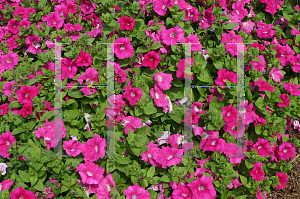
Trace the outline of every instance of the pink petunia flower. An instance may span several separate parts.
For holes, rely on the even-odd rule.
[[[300,90],[298,90],[299,86],[298,84],[286,83],[284,83],[284,89],[290,91],[290,94],[296,96],[300,96]]]
[[[213,185],[213,177],[207,177],[204,175],[202,175],[201,178],[197,178],[197,179],[191,182],[187,185],[190,189],[193,194],[193,197],[197,198],[214,199],[216,196],[216,191]]]
[[[280,82],[281,78],[282,80],[284,76],[280,70],[282,69],[281,67],[275,68],[276,67],[272,68],[269,74],[269,78],[270,77],[276,82]]]
[[[259,71],[264,72],[265,70],[265,65],[266,63],[263,55],[258,55],[260,56],[254,56],[260,59],[262,61],[250,61],[251,66],[253,66],[253,68],[257,71]]]
[[[161,164],[157,162],[154,158],[154,155],[158,153],[159,153],[160,149],[158,148],[158,144],[154,144],[153,141],[150,141],[147,145],[147,146],[149,150],[148,150],[145,152],[139,155],[143,158],[140,159],[144,161],[144,162],[148,162],[152,165],[156,165],[154,166],[159,167],[161,166]]]
[[[152,3],[154,3],[153,9],[158,15],[163,16],[165,15],[168,7],[172,7],[172,4],[171,6],[170,1],[166,0],[156,0]]]
[[[9,155],[8,150],[11,146],[12,148],[13,143],[17,143],[16,142],[15,138],[10,131],[5,132],[7,133],[2,133],[2,135],[0,135],[0,155],[4,157],[5,158],[7,158],[10,154]]]
[[[1,70],[1,69],[6,70],[11,70],[18,64],[19,60],[19,55],[15,53],[14,52],[9,50],[9,53],[5,55],[1,56],[1,61],[0,72]]]
[[[225,141],[224,139],[216,137],[208,137],[207,139],[203,139],[200,144],[199,147],[200,148],[204,150],[205,151],[212,151],[214,152],[218,150],[221,152],[223,151],[225,146],[224,146],[226,142]]]
[[[178,65],[177,63],[178,70],[176,72],[176,77],[179,78],[183,79],[187,77],[188,79],[190,76],[191,80],[193,80],[194,75],[192,74],[193,75],[185,73],[185,69],[186,63],[186,61],[188,65],[191,66],[194,64],[194,58],[190,58],[192,59],[180,59]]]
[[[41,37],[34,35],[28,35],[26,38],[26,44],[28,47],[27,51],[33,54],[36,54],[37,52],[41,52],[41,45],[40,43]]]
[[[247,21],[245,22],[240,22],[241,27],[240,30],[240,31],[244,31],[249,35],[251,35],[251,31],[252,32],[255,25],[256,24],[251,21]]]
[[[271,29],[275,26],[271,24],[266,24],[261,21],[263,20],[260,20],[257,25],[258,29],[256,29],[257,35],[260,38],[271,38],[275,35],[276,31],[277,30],[273,30]]]
[[[83,151],[84,156],[84,160],[87,161],[97,161],[99,158],[99,156],[102,160],[105,155],[106,140],[100,137],[100,135],[98,135],[95,133],[93,138],[88,140],[85,144],[84,147],[84,153]]]
[[[61,75],[61,79],[64,80],[65,78],[72,79],[74,78],[77,72],[78,68],[77,64],[71,60],[73,59],[71,58],[63,58],[61,61],[61,68],[62,72]]]
[[[20,90],[16,91],[16,95],[18,96],[18,100],[20,104],[31,103],[32,103],[32,99],[39,94],[39,89],[37,87],[33,86],[29,87],[25,85],[23,85]]]
[[[82,179],[82,182],[88,184],[99,184],[103,176],[105,169],[104,169],[100,167],[96,164],[92,162],[88,161],[85,161],[85,163],[80,163],[76,170],[77,171],[78,171]]]
[[[92,56],[88,53],[83,51],[81,51],[76,60],[75,59],[75,64],[76,62],[77,66],[88,66],[92,65],[92,61],[93,57],[90,57]]]
[[[9,106],[9,104],[7,103],[0,105],[0,115],[8,114]]]
[[[265,173],[262,169],[261,166],[262,168],[262,163],[260,162],[255,162],[254,164],[254,168],[250,171],[249,172],[252,178],[257,181],[263,181],[265,177],[264,178]]]
[[[97,190],[97,198],[103,199],[111,197],[110,196],[110,195],[112,188],[116,189],[118,191],[115,186],[115,182],[113,178],[111,173],[108,173],[103,180],[102,179]]]
[[[185,31],[177,25],[175,26],[177,27],[166,30],[163,31],[162,36],[163,42],[168,45],[177,45],[177,42],[183,42],[184,38],[184,35]]]
[[[167,90],[171,88],[172,84],[171,86],[172,79],[173,81],[172,74],[168,74],[161,72],[155,74],[154,73],[153,78],[155,82],[158,86],[159,87],[163,90]]]
[[[5,189],[9,190],[10,188],[13,184],[13,180],[9,179],[11,180],[3,180],[0,184],[0,191],[4,191],[4,189]]]
[[[202,44],[201,46],[200,41],[197,35],[193,34],[192,33],[189,37],[185,37],[184,39],[184,43],[189,44],[191,44],[191,50],[190,48],[189,52],[197,51],[201,51],[202,47]]]
[[[259,155],[265,157],[270,155],[271,153],[271,145],[269,141],[261,138],[258,138],[258,142],[255,143],[252,147],[252,148],[257,150],[258,154]]]
[[[72,32],[77,31],[78,32],[82,30],[82,25],[81,27],[79,23],[77,24],[72,24],[68,23],[64,25],[64,29],[67,31],[71,31]]]
[[[90,68],[86,69],[86,72],[81,74],[78,78],[78,82],[81,84],[83,84],[84,79],[85,80],[87,85],[92,85],[96,83],[99,83],[98,72],[95,68],[89,67]]]
[[[141,127],[141,123],[142,119],[133,117],[131,116],[127,116],[129,117],[124,117],[122,120],[121,126],[122,124],[122,126],[126,125],[125,128],[125,133],[128,134],[129,129],[133,130],[131,131],[134,132],[136,128]]]
[[[178,164],[182,161],[182,157],[184,150],[182,149],[177,149],[163,146],[158,153],[154,154],[154,159],[162,165],[162,168],[165,168],[170,167],[174,165]]]
[[[145,188],[140,187],[137,183],[132,186],[130,186],[122,192],[126,195],[126,198],[131,199],[150,199],[150,195],[148,191],[145,190]]]
[[[146,66],[150,67],[151,70],[155,70],[160,62],[161,58],[158,52],[157,54],[155,51],[150,51],[152,52],[147,52],[147,53],[144,57],[143,62],[142,60],[142,65],[148,67]]]
[[[161,107],[167,107],[169,104],[167,99],[167,95],[165,94],[163,94],[162,90],[155,84],[153,89],[152,87],[150,90],[150,97],[153,98],[154,98],[154,105]]]
[[[172,198],[177,199],[192,199],[192,195],[193,196],[190,190],[187,186],[180,183],[178,183],[177,189],[175,189],[172,193]]]
[[[294,57],[289,61],[292,63],[292,68],[295,73],[296,73],[300,72],[300,54],[296,54],[298,55]]]
[[[232,71],[227,71],[227,69],[220,69],[218,72],[218,77],[215,81],[217,85],[224,86],[226,86],[226,80],[230,81],[233,85],[233,82],[237,82],[237,73],[236,73]]]
[[[15,190],[10,193],[11,199],[18,199],[22,198],[26,199],[24,198],[29,199],[36,199],[36,195],[32,192],[28,190],[23,189],[22,186],[19,186],[19,187],[15,189]]]
[[[284,189],[285,188],[287,183],[288,183],[288,175],[287,177],[286,173],[278,172],[276,172],[276,176],[278,176],[280,185],[279,184],[275,184],[277,185],[276,190]]]
[[[13,35],[11,38],[7,39],[7,46],[9,49],[10,50],[14,50],[12,49],[18,48],[19,45],[17,41],[15,40],[20,37],[17,35]]]
[[[143,95],[142,90],[141,88],[131,88],[127,90],[126,90],[123,95],[125,99],[126,98],[128,100],[131,106],[136,105],[139,100],[140,100]]]
[[[55,27],[56,29],[60,29],[63,25],[64,24],[64,20],[63,20],[58,12],[51,12],[51,13],[50,17],[46,17],[47,19],[46,21],[48,22],[48,26],[51,27]]]
[[[135,23],[136,23],[134,19],[130,17],[126,16],[122,16],[124,17],[119,18],[117,22],[120,23],[120,30],[133,30],[134,28]]]
[[[112,47],[113,52],[114,52],[119,59],[121,59],[130,58],[134,53],[134,49],[130,42],[130,38],[118,37],[114,43]]]
[[[277,105],[281,108],[288,106],[289,106],[290,102],[289,97],[288,99],[288,95],[284,94],[281,94],[279,98],[284,102],[282,103],[278,103]]]
[[[280,158],[280,159],[285,160],[290,158],[294,158],[295,156],[295,148],[292,143],[284,142],[279,146],[278,150],[278,154]]]
[[[275,89],[275,87],[271,86],[270,83],[268,83],[261,78],[256,82],[255,82],[258,87],[259,87],[259,91],[266,91],[266,90],[271,92],[272,92],[272,94]]]
[[[116,74],[115,78],[116,78],[118,83],[122,84],[122,83],[126,82],[128,76],[126,72],[123,70],[121,68],[120,64],[119,64],[116,62],[114,62],[115,74]]]
[[[81,153],[82,151],[83,144],[79,142],[76,140],[71,140],[67,141],[64,141],[63,143],[63,147],[65,151],[66,149],[66,153],[69,155],[73,155],[71,156],[75,157]]]

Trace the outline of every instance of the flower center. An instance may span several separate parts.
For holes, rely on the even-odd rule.
[[[171,155],[166,159],[171,160],[169,159],[173,158],[173,155]]]
[[[6,143],[9,147],[10,143],[7,139]]]
[[[224,80],[222,81],[226,83],[226,80],[228,79],[222,79]]]
[[[214,141],[210,144],[214,146],[216,145],[216,141]]]
[[[7,63],[12,63],[12,59],[10,58],[8,58],[6,59]]]
[[[237,9],[236,11],[239,16],[239,11]]]
[[[97,153],[98,151],[98,146],[95,146],[95,149]]]
[[[110,193],[111,189],[112,189],[110,184],[107,184],[107,189]]]
[[[69,71],[73,70],[72,69],[70,65],[69,67]]]
[[[16,24],[15,25],[14,23],[13,28],[16,28]]]
[[[171,34],[170,32],[170,37],[175,37],[176,35],[176,34],[172,32]]]
[[[133,91],[131,94],[132,97],[135,97],[136,95],[135,91],[134,93]]]
[[[165,9],[166,7],[166,5],[163,5],[162,9]]]
[[[229,111],[227,114],[227,116],[230,116],[231,112]]]
[[[20,198],[18,199],[24,199],[24,196],[22,195],[18,197]]]
[[[157,78],[159,82],[162,82],[162,77],[159,75],[158,74]]]
[[[76,150],[74,149],[69,150],[72,152]]]
[[[87,172],[87,175],[90,177],[94,175],[90,172]]]
[[[160,94],[156,93],[155,94],[156,99],[159,99],[159,95]]]
[[[300,62],[297,62],[297,65],[300,65]]]
[[[49,137],[45,137],[44,140],[46,141],[51,140]]]
[[[284,149],[283,152],[286,153],[287,151],[287,149]]]
[[[135,194],[134,193],[131,197],[132,199],[136,199],[137,198]]]
[[[121,45],[120,48],[120,50],[124,50],[125,49],[124,45]]]
[[[205,190],[205,186],[204,185],[200,185],[198,188],[199,191],[204,190]]]
[[[262,32],[265,34],[269,33],[268,32],[267,30],[266,32]]]
[[[253,64],[253,66],[257,66],[258,65],[255,61]]]
[[[189,195],[185,194],[182,194],[183,197],[187,197]]]
[[[57,21],[54,21],[53,24],[57,24]]]
[[[242,24],[246,27],[249,27],[249,24],[247,23]]]
[[[127,25],[130,25],[129,21],[128,23],[127,21]]]
[[[150,158],[152,158],[152,156],[150,154],[146,155]]]
[[[26,98],[28,98],[29,93],[26,92],[24,96]]]
[[[257,148],[260,149],[262,148],[262,145],[261,145]]]
[[[285,57],[285,54],[281,54],[281,56]]]
[[[235,127],[234,125],[232,128],[233,131],[236,131],[237,129],[236,125]]]
[[[152,57],[149,59],[152,61],[154,61],[154,58]]]
[[[92,84],[94,82],[89,78],[88,77],[86,81],[88,84]]]

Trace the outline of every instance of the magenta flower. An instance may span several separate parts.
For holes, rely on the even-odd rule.
[[[172,194],[172,197],[175,199],[192,199],[192,194],[188,187],[187,186],[180,183],[178,183],[177,189],[174,190]]]
[[[286,83],[284,83],[284,89],[290,91],[290,94],[296,96],[300,96],[300,90],[298,90],[299,86],[298,84]]]
[[[254,164],[254,168],[250,171],[249,172],[252,178],[257,181],[263,181],[264,179],[265,172],[263,171],[261,167],[262,167],[262,163],[260,162],[255,162]]]
[[[105,169],[101,168],[96,164],[92,162],[88,161],[85,161],[85,163],[80,163],[76,170],[77,171],[78,171],[82,179],[82,182],[88,184],[99,184],[103,176]]]
[[[260,38],[271,38],[275,35],[276,31],[277,30],[273,30],[271,29],[275,26],[271,24],[266,24],[261,21],[263,20],[260,20],[257,25],[258,29],[256,29],[257,35]]]
[[[172,79],[173,81],[172,74],[168,74],[161,72],[155,74],[154,73],[153,78],[155,82],[158,86],[159,87],[163,90],[167,90],[171,88],[172,84],[171,86]]]
[[[300,54],[296,54],[298,55],[294,57],[289,61],[292,63],[292,68],[295,73],[296,73],[300,72]]]
[[[130,58],[134,53],[134,49],[130,42],[130,38],[118,37],[114,43],[112,47],[113,52],[114,52],[119,59],[121,59]]]
[[[185,37],[184,39],[184,43],[189,44],[191,44],[191,50],[190,48],[189,52],[197,51],[201,51],[202,47],[202,45],[200,43],[198,36],[194,34],[192,34],[188,37]]]
[[[260,155],[264,157],[269,156],[271,153],[271,145],[269,141],[261,138],[258,138],[259,141],[254,144],[252,148],[257,150],[259,156]]]
[[[126,98],[128,100],[131,106],[136,105],[136,103],[140,100],[143,95],[142,90],[141,88],[131,88],[127,90],[126,90],[123,95],[125,99]]]
[[[71,156],[75,157],[81,153],[82,151],[82,147],[84,147],[84,145],[76,140],[70,140],[68,141],[64,141],[63,143],[63,147],[65,151],[66,149],[66,153],[69,155],[73,155]]]
[[[158,52],[157,54],[155,51],[150,51],[152,52],[147,52],[147,53],[144,57],[143,62],[142,60],[142,65],[148,67],[146,66],[150,67],[151,70],[155,70],[160,62],[161,58]]]
[[[262,61],[250,61],[251,66],[253,66],[253,68],[257,71],[259,71],[264,72],[265,70],[265,65],[266,63],[263,55],[258,55],[260,56],[254,56],[260,59]]]
[[[2,135],[0,135],[0,155],[4,157],[5,158],[7,158],[10,154],[8,153],[8,149],[14,144],[12,143],[16,143],[15,137],[14,137],[10,131],[5,132],[7,133],[2,133]]]
[[[162,33],[162,38],[164,43],[168,45],[177,45],[177,42],[183,42],[184,38],[185,31],[177,25],[175,26],[177,27],[166,30],[165,29]]]
[[[249,35],[251,35],[251,33],[254,27],[255,23],[254,23],[251,21],[247,21],[245,22],[240,22],[241,27],[240,30],[240,31],[244,31]]]
[[[126,195],[126,198],[131,199],[150,199],[150,195],[148,191],[141,187],[140,187],[137,183],[132,186],[130,186],[122,192]]]
[[[290,64],[291,63],[291,59],[295,58],[294,57],[295,52],[294,52],[288,44],[285,45],[287,46],[281,46],[279,45],[278,49],[277,47],[277,52],[276,57],[279,59],[282,66],[286,66]]]
[[[65,78],[72,79],[74,78],[77,72],[78,68],[78,67],[75,62],[72,61],[72,58],[63,58],[61,61],[61,66],[62,72],[61,77],[63,81]]]
[[[279,146],[278,150],[278,154],[280,158],[280,159],[285,160],[290,158],[294,158],[295,156],[295,148],[292,143],[284,142]]]
[[[218,72],[218,77],[215,81],[216,84],[222,86],[226,86],[226,80],[230,81],[233,85],[233,82],[237,82],[237,73],[236,73],[232,71],[227,71],[227,69],[220,69]]]
[[[125,128],[125,133],[128,134],[129,129],[133,130],[131,131],[134,132],[136,128],[141,127],[141,123],[142,119],[133,117],[131,116],[127,116],[129,117],[124,117],[122,120],[121,126],[122,124],[122,126],[126,125]]]
[[[122,16],[124,17],[119,18],[117,22],[120,23],[120,30],[133,30],[134,28],[135,23],[136,23],[134,19],[130,17],[126,16]]]
[[[86,72],[81,74],[78,78],[78,82],[81,84],[83,84],[84,79],[85,80],[87,85],[92,85],[96,83],[94,82],[99,83],[98,72],[95,68],[89,67],[90,68],[86,69]]]
[[[84,154],[84,160],[87,161],[97,161],[99,158],[99,156],[102,160],[105,155],[106,140],[101,137],[95,133],[94,137],[91,139],[87,139],[89,140],[85,143]]]
[[[192,81],[194,76],[195,75],[187,74],[185,72],[185,67],[186,63],[185,63],[186,61],[188,65],[192,66],[194,62],[194,58],[190,58],[192,59],[186,59],[188,60],[182,59],[180,59],[178,65],[177,63],[178,70],[176,72],[176,77],[179,78],[183,79],[187,77],[188,78],[190,77]]]
[[[285,188],[287,183],[288,183],[288,175],[287,177],[286,173],[278,172],[276,172],[276,176],[278,176],[280,185],[279,184],[275,184],[277,185],[276,190],[284,189]]]
[[[236,119],[237,113],[237,109],[233,107],[233,105],[231,104],[227,107],[222,107],[222,112],[223,118],[225,122],[229,122],[233,120],[234,119]]]
[[[11,199],[18,199],[22,198],[26,199],[24,198],[29,199],[36,199],[36,195],[32,192],[28,190],[23,189],[22,186],[19,186],[19,187],[15,189],[15,190],[10,193]]]
[[[160,151],[159,147],[158,149],[158,144],[154,144],[153,141],[150,141],[147,145],[147,146],[149,150],[148,150],[145,152],[139,155],[143,158],[140,159],[143,160],[145,162],[147,162],[151,164],[151,165],[155,165],[156,167],[160,167],[161,165],[161,164],[157,162],[154,158],[155,154],[159,153]]]
[[[64,29],[67,31],[73,31],[71,32],[77,31],[78,31],[78,32],[82,30],[82,26],[79,25],[81,24],[72,24],[68,23],[64,25]]]
[[[158,15],[163,16],[166,14],[167,10],[168,7],[172,7],[172,4],[171,6],[170,1],[166,0],[155,0],[154,4],[153,9]]]
[[[15,82],[15,80],[8,82],[7,80],[5,83],[2,91],[4,95],[8,97],[9,96],[13,93],[11,93],[12,90],[16,91],[17,89],[18,88],[13,86],[14,84],[19,85],[19,84]]]
[[[0,184],[0,188],[1,186],[0,191],[4,191],[4,189],[5,189],[9,190],[13,183],[13,180],[3,180]]]
[[[8,21],[7,26],[9,28],[10,32],[16,35],[18,35],[20,31],[20,22],[16,20],[13,18]]]
[[[163,94],[162,90],[155,84],[153,89],[152,87],[150,90],[150,97],[153,98],[154,98],[154,105],[161,107],[167,107],[169,104],[167,99],[167,95],[165,94]]]
[[[213,185],[213,177],[207,177],[204,175],[202,175],[201,178],[197,178],[197,179],[191,182],[187,185],[190,189],[193,194],[193,198],[197,198],[214,199],[216,196],[216,191]]]
[[[51,16],[49,17],[45,17],[47,18],[46,21],[48,22],[48,26],[51,27],[55,27],[56,29],[60,29],[63,25],[64,24],[64,20],[63,20],[58,12],[51,12]]]
[[[41,46],[40,41],[41,37],[34,35],[28,35],[26,38],[26,44],[28,47],[27,51],[33,54],[35,54],[38,52],[36,51],[41,52]]]
[[[110,195],[112,188],[116,189],[118,191],[115,186],[115,182],[114,181],[111,173],[109,173],[104,177],[106,178],[102,179],[97,190],[97,198],[103,198],[101,199],[110,198]]]
[[[281,78],[282,80],[284,76],[280,70],[281,70],[281,67],[275,68],[276,67],[272,68],[269,74],[269,78],[270,77],[276,82],[280,82]]]
[[[115,74],[116,74],[115,78],[116,78],[118,83],[122,84],[122,83],[126,82],[128,76],[126,72],[123,70],[121,68],[120,64],[119,64],[116,62],[114,62]]]
[[[17,36],[19,35],[13,35],[11,38],[7,39],[7,45],[10,51],[11,50],[12,50],[18,47],[19,45],[17,41],[15,40],[20,37]]]
[[[39,94],[39,89],[34,86],[29,87],[25,85],[23,85],[20,90],[16,91],[16,95],[18,96],[18,100],[20,104],[31,103],[32,103],[32,99]]]
[[[282,103],[278,103],[277,105],[281,108],[288,106],[289,106],[290,102],[289,97],[288,99],[288,95],[284,94],[281,94],[279,98],[284,102]]]
[[[92,56],[88,53],[83,51],[81,51],[76,60],[75,59],[75,64],[76,62],[77,66],[88,66],[92,65],[92,61],[93,57],[90,57]]]
[[[179,164],[182,160],[182,156],[184,151],[182,150],[184,149],[177,149],[163,146],[158,153],[154,154],[154,159],[162,165],[162,168],[165,168],[170,167],[174,165]]]
[[[262,80],[262,78],[261,78],[256,82],[255,82],[258,87],[259,87],[259,91],[267,91],[265,90],[272,92],[273,94],[273,92],[275,88],[276,87],[271,86],[269,82],[268,84],[267,82]]]
[[[224,150],[225,144],[226,143],[224,139],[216,137],[208,137],[207,139],[203,139],[200,144],[199,147],[200,148],[204,150],[205,151],[212,151],[214,152],[218,150],[221,152]]]
[[[1,61],[0,72],[1,70],[2,69],[7,70],[11,70],[18,64],[19,60],[19,55],[15,53],[14,52],[9,50],[9,53],[5,55],[1,56]]]
[[[7,103],[0,105],[0,115],[8,114],[9,106],[9,104]]]

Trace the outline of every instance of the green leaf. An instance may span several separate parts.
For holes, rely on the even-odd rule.
[[[39,179],[37,183],[34,187],[36,190],[37,188],[37,190],[42,192],[46,190],[45,189],[42,182],[41,182]]]
[[[21,7],[30,8],[31,6],[29,2],[21,2],[19,3],[23,6]]]
[[[219,69],[217,70],[223,69],[223,61],[221,60],[217,60],[213,62],[214,65],[216,69]]]
[[[241,175],[240,174],[240,178],[243,185],[246,185],[247,183],[247,178]]]
[[[144,20],[142,19],[136,19],[135,22],[136,22],[134,26],[134,28],[138,30],[143,29],[144,25]]]
[[[261,62],[261,59],[257,58],[259,57],[254,57],[253,56],[252,61],[256,61]]]
[[[36,82],[37,82],[37,79],[31,79],[27,80],[24,84],[24,85],[29,86],[30,86]]]
[[[126,156],[120,158],[118,158],[117,161],[118,164],[127,164],[131,163],[131,160]]]
[[[81,91],[77,90],[77,91],[74,89],[72,89],[68,91],[68,95],[71,97],[76,98],[82,98],[84,95]]]
[[[289,138],[287,136],[283,135],[282,136],[282,141],[284,142],[288,142]]]
[[[238,23],[225,23],[223,28],[226,29],[232,29],[239,25]]]
[[[172,180],[172,176],[169,174],[167,174],[163,176],[160,178],[160,181],[165,182],[171,182]]]
[[[300,46],[300,35],[298,33],[296,36],[295,42],[297,46]]]
[[[21,179],[25,182],[30,182],[30,174],[26,171],[19,170],[19,175]]]
[[[38,180],[39,179],[35,176],[30,176],[31,187],[32,186],[36,185],[35,184]]]
[[[20,107],[20,105],[18,101],[13,101],[9,104],[9,108],[16,108]]]
[[[68,187],[64,185],[61,187],[61,192],[65,192],[69,190],[69,187]]]
[[[152,165],[148,171],[147,173],[147,177],[150,178],[154,176],[155,172],[155,165]]]
[[[210,83],[208,84],[213,84],[213,80],[211,76],[209,71],[206,69],[202,70],[201,69],[200,73],[197,74],[198,81],[199,80],[203,82]]]
[[[263,101],[262,97],[259,97],[256,101],[255,103],[256,107],[260,109],[260,110],[264,110],[263,105]]]
[[[150,48],[152,50],[154,50],[162,47],[164,46],[159,43],[153,43]]]
[[[148,52],[149,48],[148,50],[147,46],[142,46],[138,47],[138,48],[136,52],[139,53],[143,53]]]
[[[66,163],[64,164],[69,165],[76,167],[78,167],[78,166],[83,160],[83,158],[67,158]]]
[[[51,118],[52,117],[54,117],[54,111],[49,111],[45,113],[44,113],[41,118],[41,121],[44,121]]]
[[[148,103],[146,107],[144,107],[144,112],[146,115],[150,115],[156,113],[157,111],[157,110],[153,103]]]

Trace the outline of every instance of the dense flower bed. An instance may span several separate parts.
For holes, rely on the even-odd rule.
[[[0,107],[0,198],[92,198],[164,199],[265,198],[272,188],[281,189],[285,187],[291,165],[285,162],[295,157],[295,146],[299,146],[299,140],[292,139],[284,132],[292,128],[300,130],[299,118],[300,100],[299,80],[300,64],[300,10],[298,1],[264,0],[257,1],[193,0],[142,0],[138,1],[94,0],[1,0],[0,25],[0,86],[1,90]],[[55,64],[54,55],[61,49],[62,118],[55,119],[54,102],[60,102],[55,97]],[[237,90],[237,60],[241,53],[236,46],[242,43],[245,67],[245,100],[238,105]],[[107,66],[114,67],[114,95],[107,97],[109,90],[104,85],[108,85]],[[112,157],[108,157],[107,129],[113,129],[115,150]],[[191,100],[186,97],[186,78],[194,85],[191,89]],[[237,145],[237,138],[241,138],[243,126],[245,124],[245,138],[241,145]],[[107,52],[113,48],[115,56],[113,63],[108,60]],[[192,73],[186,71],[186,65],[192,65]],[[237,118],[245,115],[243,123],[238,123]],[[187,129],[192,131],[192,137],[188,138],[186,134]],[[60,145],[62,156],[55,156]],[[191,52],[191,58],[186,57],[186,51]],[[62,48],[57,47],[57,43],[63,43]]]

